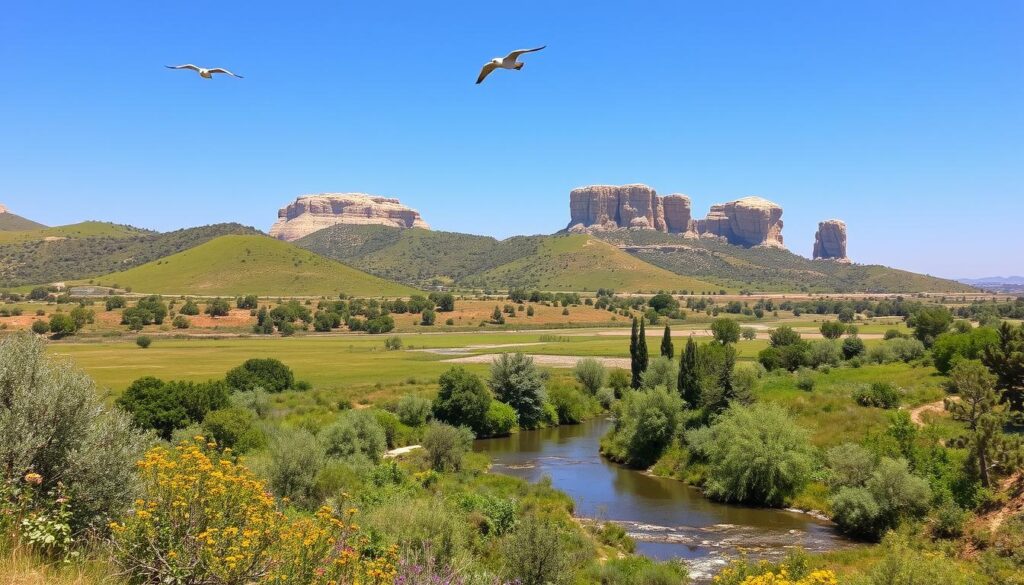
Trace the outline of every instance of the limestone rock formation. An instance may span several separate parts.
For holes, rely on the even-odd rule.
[[[696,221],[696,231],[701,234],[720,237],[731,244],[749,247],[762,246],[784,248],[782,233],[783,223],[781,218],[783,211],[780,205],[759,197],[746,197],[735,201],[713,205],[705,219]]]
[[[813,253],[813,259],[825,259],[840,262],[849,262],[847,255],[847,231],[845,222],[836,219],[819,222],[815,238]]]
[[[571,217],[567,230],[571,232],[587,232],[626,229],[654,230],[692,237],[717,238],[732,244],[750,247],[763,246],[784,248],[782,233],[782,207],[761,197],[748,197],[731,202],[713,205],[705,219],[696,220],[692,219],[690,198],[681,194],[658,196],[654,189],[641,184],[619,186],[597,185],[574,189],[570,194],[570,207]]]
[[[596,185],[574,189],[570,194],[570,210],[571,218],[567,229],[574,232],[611,230],[624,228],[653,230],[675,233],[687,232],[690,225],[690,200],[684,195],[658,196],[654,189],[642,184],[622,185],[624,186]]]
[[[415,227],[429,229],[429,225],[423,220],[418,212],[400,203],[398,199],[357,193],[325,193],[313,195],[304,195],[279,210],[278,219],[270,229],[270,236],[287,241],[292,241],[319,230],[338,224],[371,224],[405,228]]]

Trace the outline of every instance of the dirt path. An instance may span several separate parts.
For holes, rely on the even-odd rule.
[[[384,458],[393,458],[413,451],[422,448],[421,445],[413,445],[409,446],[393,449],[388,451],[384,454]]]
[[[946,411],[946,407],[945,398],[943,400],[921,406],[910,411],[910,421],[919,426],[925,426],[925,414],[930,413],[942,413]],[[949,396],[949,400],[955,402],[959,400],[959,396]]]
[[[550,355],[528,354],[537,365],[564,368],[573,368],[578,361],[592,357],[606,367],[629,369],[630,365],[630,358],[619,358],[588,356]],[[444,360],[449,363],[491,363],[499,354],[480,354]]]

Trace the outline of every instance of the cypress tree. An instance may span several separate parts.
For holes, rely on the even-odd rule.
[[[697,358],[698,348],[691,335],[681,355],[678,378],[677,388],[681,396],[687,403],[689,407],[696,408],[699,403],[701,392]]]
[[[639,364],[641,374],[647,370],[649,365],[649,356],[646,336],[645,331],[645,319],[640,316],[639,323],[639,330],[637,352],[637,360]]]
[[[630,352],[632,379],[631,384],[633,388],[640,388],[640,378],[643,370],[639,367],[638,352],[638,336],[638,323],[636,317],[634,317],[632,323],[630,345]]]
[[[661,344],[660,352],[662,356],[670,359],[674,359],[674,348],[671,336],[670,326],[666,324]]]

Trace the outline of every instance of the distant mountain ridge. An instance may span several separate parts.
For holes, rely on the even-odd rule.
[[[48,226],[12,213],[5,205],[0,204],[0,231],[20,231],[46,228]]]

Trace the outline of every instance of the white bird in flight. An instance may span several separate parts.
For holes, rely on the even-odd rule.
[[[503,58],[494,58],[483,66],[475,84],[480,84],[493,71],[499,68],[513,70],[520,70],[525,64],[516,60],[522,55],[528,53],[540,51],[547,45],[531,49],[522,49],[513,51]]]
[[[226,69],[222,68],[202,68],[192,64],[182,64],[184,65],[170,66],[164,66],[171,69],[189,69],[198,72],[201,77],[207,79],[212,79],[213,75],[218,73],[225,74],[238,78],[244,78],[240,75],[237,75]]]

